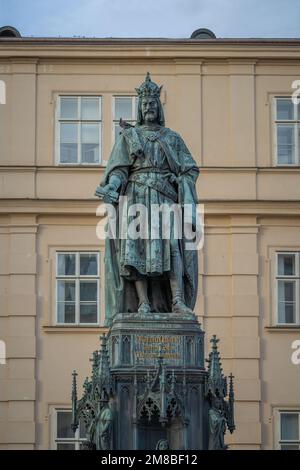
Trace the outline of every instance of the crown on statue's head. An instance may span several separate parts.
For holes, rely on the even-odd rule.
[[[158,85],[151,80],[149,71],[147,73],[146,78],[144,82],[141,84],[139,88],[136,88],[137,93],[139,97],[139,98],[148,97],[152,97],[159,98],[161,92],[162,86],[159,87]]]

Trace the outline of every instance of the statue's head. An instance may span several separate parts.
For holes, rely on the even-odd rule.
[[[165,439],[161,439],[157,442],[156,449],[157,450],[169,450],[169,445],[167,440]]]
[[[218,410],[222,411],[223,407],[223,402],[222,398],[217,395],[213,397],[212,403],[215,409],[216,408]]]
[[[151,80],[149,72],[148,72],[145,80],[140,87],[136,89],[139,98],[138,102],[137,125],[150,124],[158,124],[164,127],[165,123],[164,116],[162,105],[160,99],[160,94],[162,87],[161,85],[160,87]]]
[[[108,394],[104,388],[101,393],[100,399],[100,403],[101,407],[109,406],[108,405],[109,401],[109,397]]]

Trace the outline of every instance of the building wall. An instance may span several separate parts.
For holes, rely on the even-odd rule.
[[[51,414],[54,406],[70,406],[71,371],[76,367],[80,384],[91,368],[88,359],[97,347],[99,334],[104,327],[63,327],[54,325],[55,293],[55,250],[99,250],[101,254],[101,276],[103,280],[103,242],[97,239],[95,228],[99,218],[95,215],[98,202],[94,196],[94,190],[100,179],[112,145],[112,98],[114,94],[131,95],[149,70],[153,80],[164,86],[162,96],[168,126],[181,134],[200,167],[198,194],[205,207],[205,240],[203,250],[199,253],[200,283],[196,311],[206,333],[207,349],[213,332],[220,338],[220,350],[225,374],[234,372],[236,387],[236,432],[226,438],[232,448],[271,449],[275,444],[276,410],[281,407],[300,408],[300,384],[297,378],[297,367],[290,362],[292,340],[300,338],[300,328],[274,328],[274,255],[277,249],[300,249],[299,167],[287,168],[274,167],[272,112],[272,97],[291,95],[291,82],[299,77],[300,63],[296,56],[299,46],[257,44],[253,46],[203,45],[199,43],[195,45],[117,45],[103,46],[37,45],[0,45],[0,79],[5,81],[7,89],[7,105],[0,105],[0,169],[1,175],[0,236],[0,336],[7,344],[7,363],[0,366],[0,448],[28,448],[45,449],[51,446]],[[90,94],[101,94],[103,101],[103,161],[101,167],[62,167],[55,164],[55,110],[58,94]],[[101,295],[101,316],[104,312],[103,281]]]

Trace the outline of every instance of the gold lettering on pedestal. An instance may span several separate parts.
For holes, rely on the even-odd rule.
[[[157,358],[160,351],[164,359],[168,359],[175,360],[180,359],[180,354],[178,350],[180,345],[180,337],[164,336],[161,335],[157,336],[147,336],[137,335],[136,340],[136,349],[135,353],[136,359],[141,359],[139,360]]]

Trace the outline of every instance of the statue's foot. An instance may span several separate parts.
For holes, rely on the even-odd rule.
[[[146,315],[150,313],[151,313],[151,307],[149,303],[147,302],[142,302],[138,308],[138,313],[141,315]]]
[[[176,314],[189,315],[193,315],[193,311],[188,307],[186,306],[184,302],[180,300],[177,300],[173,303],[172,308],[172,312]]]

